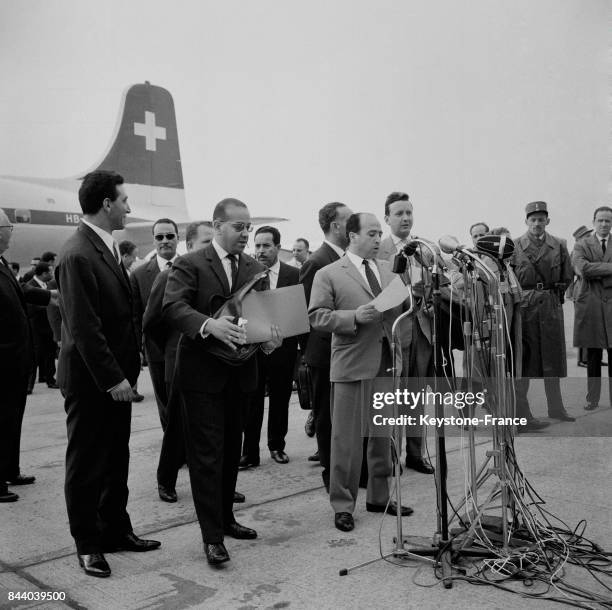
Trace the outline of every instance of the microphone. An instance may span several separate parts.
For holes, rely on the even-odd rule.
[[[501,261],[506,260],[512,256],[515,248],[513,240],[508,235],[485,235],[477,240],[476,245],[476,250]]]
[[[447,254],[454,254],[457,252],[461,252],[468,248],[464,245],[461,245],[457,239],[453,236],[449,235],[446,235],[441,237],[438,241],[439,246],[442,251]]]
[[[403,254],[404,252],[405,256],[410,256],[414,255],[417,249],[419,244],[417,240],[412,240],[407,243],[406,244],[403,249]]]

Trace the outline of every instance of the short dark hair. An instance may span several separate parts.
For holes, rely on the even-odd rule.
[[[281,237],[280,233],[277,228],[270,226],[261,226],[256,230],[255,235],[256,236],[261,233],[268,233],[272,234],[273,242],[275,246],[279,246],[281,242]]]
[[[305,246],[307,251],[309,251],[310,246],[308,240],[304,238],[298,238],[294,241],[298,242],[299,241],[303,242]]]
[[[237,199],[233,198],[226,198],[217,203],[213,212],[213,221],[216,220],[224,221],[227,220],[227,208],[232,205],[238,207],[247,208],[247,205],[243,202]]]
[[[361,225],[360,216],[363,214],[359,212],[357,213],[353,213],[348,219],[346,225],[346,236],[350,241],[349,233],[353,232],[358,234],[361,229]]]
[[[338,213],[338,209],[341,207],[347,207],[346,204],[339,202],[330,202],[323,206],[319,211],[318,216],[319,224],[324,234],[329,233],[332,222],[336,220]]]
[[[476,222],[470,226],[469,230],[470,236],[474,227],[479,226],[481,225],[485,227],[485,232],[489,233],[490,231],[490,229],[486,222]]]
[[[9,264],[12,269],[18,272],[19,272],[20,268],[20,266],[18,262],[10,262]]]
[[[47,251],[42,254],[40,258],[41,262],[50,262],[57,258],[57,254],[53,252],[49,251]]]
[[[119,243],[119,252],[121,256],[126,255],[131,255],[136,248],[136,244],[128,240],[124,240]]]
[[[409,201],[409,195],[403,192],[393,192],[388,195],[385,202],[384,215],[389,217],[389,211],[390,205],[398,201]]]
[[[36,276],[40,276],[44,273],[49,272],[51,268],[51,265],[47,262],[39,262],[36,266],[34,272]]]
[[[178,229],[176,222],[171,219],[167,218],[162,218],[155,221],[152,226],[152,234],[156,233],[155,232],[155,226],[158,224],[162,223],[167,224],[171,224],[174,226],[177,237],[179,232]]]
[[[83,179],[79,189],[78,196],[81,207],[84,214],[96,214],[102,207],[103,201],[108,198],[112,201],[117,200],[117,186],[124,184],[124,178],[119,174],[113,171],[97,170],[87,174]]]
[[[596,217],[598,212],[603,211],[612,212],[612,208],[608,206],[600,206],[594,211],[593,220],[594,221]]]
[[[185,240],[187,243],[191,243],[197,237],[199,226],[205,226],[212,229],[214,227],[210,221],[196,221],[189,224],[186,229]]]

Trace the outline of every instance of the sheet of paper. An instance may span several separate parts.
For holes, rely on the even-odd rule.
[[[372,303],[379,312],[384,312],[403,303],[409,297],[409,290],[402,280],[400,276],[396,276],[382,291],[372,302]]]
[[[289,337],[306,333],[310,331],[304,288],[299,284],[266,291],[251,291],[243,300],[242,318],[246,319],[247,343],[265,342],[271,338],[270,326],[274,324],[280,327],[283,337]]]

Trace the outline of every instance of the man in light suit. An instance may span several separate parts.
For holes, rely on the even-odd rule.
[[[243,252],[252,228],[250,214],[246,205],[237,199],[227,198],[218,203],[213,213],[214,237],[212,244],[204,249],[181,256],[175,262],[169,275],[163,302],[163,318],[174,329],[182,333],[178,348],[175,378],[182,395],[186,453],[194,502],[202,534],[207,561],[214,566],[231,559],[224,543],[225,535],[240,539],[255,539],[257,532],[236,522],[233,510],[234,495],[240,455],[244,411],[250,395],[257,388],[257,358],[254,352],[237,367],[227,363],[218,352],[219,341],[234,350],[246,343],[246,330],[231,316],[213,317],[226,299],[266,269]],[[271,340],[260,345],[260,349],[270,353],[282,343],[278,327],[273,327]],[[268,287],[265,275],[258,283],[260,290]]]
[[[162,430],[166,430],[167,420],[167,395],[164,377],[164,354],[154,342],[148,340],[142,333],[142,319],[155,279],[162,270],[169,269],[176,258],[176,252],[179,238],[177,225],[172,219],[162,218],[155,222],[152,229],[156,254],[149,262],[139,267],[131,273],[130,279],[134,301],[134,320],[142,352],[146,359],[151,377],[159,414]]]
[[[351,531],[354,527],[353,514],[356,502],[363,454],[361,430],[362,410],[361,398],[364,384],[367,394],[368,381],[378,376],[385,376],[391,363],[390,334],[392,322],[401,312],[401,307],[396,307],[380,314],[371,302],[394,277],[386,261],[375,260],[380,244],[382,233],[380,224],[373,214],[351,214],[346,225],[349,246],[344,257],[320,270],[314,278],[308,315],[314,329],[332,333],[330,378],[332,383],[332,428],[331,451],[330,501],[335,514],[335,526],[342,531]],[[367,457],[369,474],[366,503],[366,509],[371,512],[384,512],[389,498],[389,479],[391,472],[390,437],[372,437],[368,438]],[[398,507],[393,501],[386,512],[396,514]],[[413,510],[408,507],[401,507],[401,515],[409,515]]]
[[[585,410],[590,411],[598,408],[601,391],[601,382],[602,350],[607,349],[609,386],[612,390],[612,322],[612,243],[610,239],[610,233],[612,226],[612,208],[604,205],[595,210],[593,219],[594,233],[576,241],[572,257],[574,268],[578,277],[578,281],[574,288],[575,319],[574,328],[574,346],[586,350],[588,380]]]
[[[68,441],[66,460],[65,494],[71,534],[75,540],[80,565],[89,576],[108,577],[112,573],[103,553],[124,550],[142,552],[158,548],[161,542],[141,539],[134,534],[127,508],[132,389],[140,367],[137,341],[132,312],[133,302],[128,278],[111,231],[123,229],[130,209],[121,176],[115,172],[98,170],[85,175],[79,190],[79,201],[84,215],[77,229],[64,245],[55,276],[61,297],[62,343],[58,364],[58,382],[65,399]]]
[[[241,469],[259,465],[260,461],[259,446],[263,419],[266,385],[269,389],[267,441],[271,457],[276,463],[285,464],[289,462],[289,458],[285,451],[285,439],[288,429],[288,412],[292,389],[294,367],[297,354],[297,337],[285,338],[282,345],[269,356],[261,352],[257,355],[259,377],[257,389],[251,400],[246,421],[242,454],[240,465]],[[269,269],[270,290],[299,284],[299,270],[280,261],[278,257],[281,246],[280,232],[275,227],[263,226],[258,228],[255,235],[255,258]]]
[[[401,322],[400,331],[403,364],[402,377],[433,377],[433,351],[431,343],[431,319],[427,312],[427,303],[422,299],[415,312]],[[385,220],[391,231],[391,235],[382,240],[378,255],[380,259],[392,261],[410,240],[410,235],[413,224],[413,206],[406,193],[394,192],[387,197],[385,204]],[[420,427],[414,426],[408,431],[406,439],[406,467],[425,474],[430,474],[434,472],[433,466],[422,454],[423,439]],[[405,280],[411,282],[415,289],[415,296],[423,296],[423,279],[421,269],[412,256],[409,268],[404,274]],[[415,411],[418,416],[422,411],[422,405]]]
[[[312,384],[312,400],[318,451],[313,458],[318,457],[323,468],[322,477],[325,488],[329,492],[331,427],[330,406],[330,382],[329,373],[331,346],[331,333],[315,329],[311,326],[306,345],[301,342],[301,350],[304,355],[304,361],[310,367]],[[319,223],[324,235],[323,243],[306,261],[301,268],[299,280],[303,284],[307,303],[309,303],[313,281],[316,273],[321,269],[342,257],[348,243],[346,233],[346,223],[352,212],[348,206],[339,202],[331,202],[322,207],[318,214]]]

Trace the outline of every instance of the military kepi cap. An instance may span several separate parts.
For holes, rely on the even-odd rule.
[[[577,229],[573,232],[573,236],[575,240],[578,240],[583,238],[588,235],[592,232],[592,230],[583,225]]]
[[[527,217],[534,213],[542,212],[548,215],[547,204],[543,201],[535,201],[527,204],[525,209],[526,217]]]

